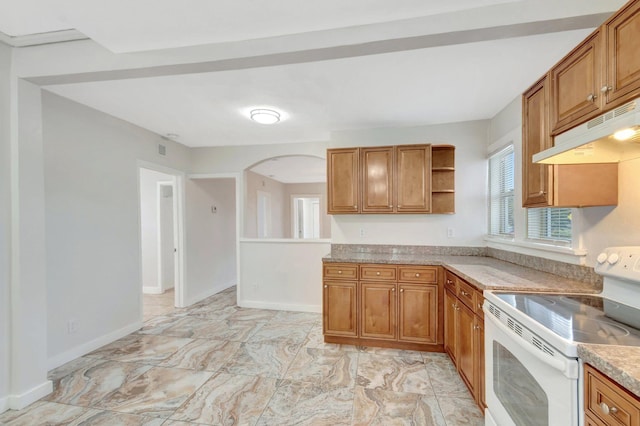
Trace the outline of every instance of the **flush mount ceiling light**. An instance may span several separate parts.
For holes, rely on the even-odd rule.
[[[281,114],[275,110],[267,109],[254,109],[250,111],[250,117],[252,120],[261,124],[275,124],[281,120]]]

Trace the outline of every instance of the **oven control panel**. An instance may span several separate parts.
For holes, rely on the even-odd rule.
[[[597,263],[594,269],[597,273],[606,277],[616,278],[625,280],[640,284],[640,246],[626,246],[622,247],[611,247],[607,248],[597,256]]]

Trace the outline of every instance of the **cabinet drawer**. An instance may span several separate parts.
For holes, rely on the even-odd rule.
[[[456,284],[457,278],[454,274],[448,271],[445,271],[445,278],[444,287],[450,291],[454,294],[457,294],[457,288]]]
[[[458,279],[457,286],[458,290],[457,295],[460,301],[473,311],[476,312],[476,306],[475,302],[476,298],[475,295],[476,291],[474,287],[462,280]]]
[[[354,280],[358,278],[358,268],[356,264],[325,263],[323,270],[324,278],[341,279],[350,280]]]
[[[398,268],[398,273],[399,277],[398,280],[404,282],[412,282],[429,283],[433,284],[437,283],[437,267],[412,267],[402,266]]]
[[[376,280],[391,281],[395,281],[397,276],[397,268],[394,266],[384,266],[362,265],[360,268],[360,280]]]
[[[585,410],[593,416],[606,424],[637,426],[640,422],[640,400],[599,372],[590,366],[585,364]]]

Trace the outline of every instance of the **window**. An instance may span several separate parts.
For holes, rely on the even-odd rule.
[[[514,237],[514,152],[513,145],[510,146],[491,156],[489,160],[489,229],[489,234],[495,236]]]
[[[572,231],[571,208],[531,208],[527,210],[527,236],[529,239],[542,240],[559,245],[570,245],[572,238]]]

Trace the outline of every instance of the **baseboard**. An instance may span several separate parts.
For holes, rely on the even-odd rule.
[[[6,398],[4,398],[6,407],[3,410],[2,401],[0,401],[0,412],[8,409],[19,410],[24,408],[36,401],[49,394],[53,391],[53,385],[50,380],[46,380],[45,382],[19,395],[10,395]]]
[[[243,300],[239,300],[238,303],[239,307],[249,308],[266,309],[273,310],[292,311],[303,312],[322,313],[322,306],[320,305],[287,304],[283,303],[278,303],[258,301]]]
[[[234,280],[226,283],[221,284],[217,285],[198,295],[194,297],[185,300],[185,307],[190,306],[196,303],[224,290],[228,288],[236,285],[236,281]]]
[[[138,330],[142,327],[142,321],[136,321],[136,322],[87,342],[77,346],[67,351],[48,359],[47,362],[47,367],[49,371],[101,347]]]
[[[4,397],[0,398],[0,413],[2,413],[7,410],[9,409],[9,401],[8,397]]]
[[[143,294],[163,294],[164,292],[161,288],[157,287],[153,287],[143,286],[142,290]]]

